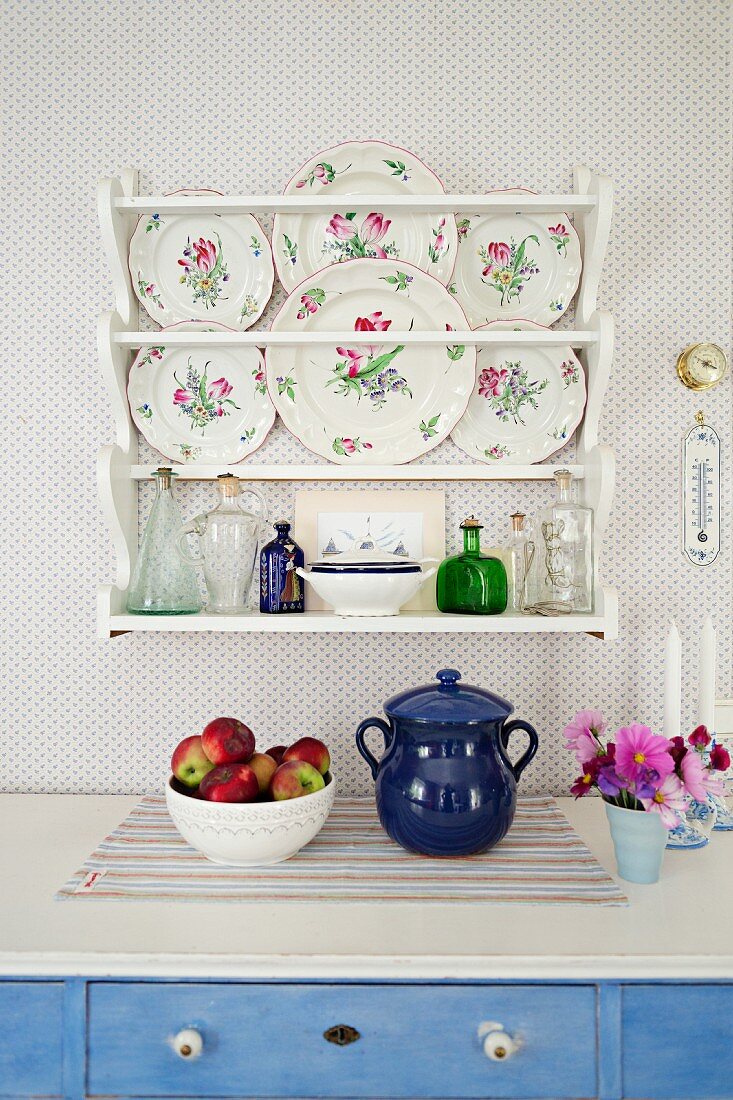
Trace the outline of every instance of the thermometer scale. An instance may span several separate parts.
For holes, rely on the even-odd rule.
[[[696,426],[689,431],[683,442],[683,546],[685,554],[692,563],[698,566],[708,566],[717,558],[720,548],[720,439],[715,430],[704,423],[704,416],[700,411],[696,416]]]

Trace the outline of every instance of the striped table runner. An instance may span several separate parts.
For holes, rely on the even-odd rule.
[[[124,822],[107,837],[56,895],[58,899],[91,897],[95,899],[270,902],[275,899],[294,902],[346,901],[493,902],[599,905],[626,905],[629,901],[584,844],[550,797],[520,797],[513,827],[500,845],[486,854],[452,859],[433,859],[409,853],[390,840],[380,826],[373,800],[337,799],[328,820],[317,837],[291,860],[269,867],[252,869],[228,868],[210,862],[183,841],[169,817],[163,796],[145,796]]]

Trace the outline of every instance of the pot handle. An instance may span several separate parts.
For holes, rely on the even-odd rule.
[[[527,749],[517,762],[513,763],[507,757],[507,761],[516,781],[518,781],[523,771],[536,754],[539,744],[538,734],[532,725],[521,719],[514,719],[505,724],[501,732],[501,740],[504,750],[506,751],[510,734],[517,729],[524,730],[529,735],[529,744]]]
[[[373,778],[376,778],[379,763],[367,747],[364,741],[364,734],[371,727],[378,728],[383,734],[385,745],[385,751],[388,747],[392,739],[392,731],[388,724],[378,717],[372,717],[361,722],[357,729],[355,737],[358,750],[361,755],[370,767]]]

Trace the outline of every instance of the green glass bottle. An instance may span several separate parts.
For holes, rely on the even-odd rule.
[[[471,515],[460,526],[463,531],[464,545],[463,552],[446,558],[438,569],[436,588],[437,605],[441,612],[469,614],[498,614],[506,610],[508,595],[507,574],[501,559],[482,554],[480,547],[480,532],[483,526]]]

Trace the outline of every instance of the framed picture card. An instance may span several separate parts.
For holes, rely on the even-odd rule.
[[[441,490],[314,490],[296,490],[294,536],[305,553],[306,565],[318,559],[336,560],[339,554],[352,549],[378,549],[402,558],[432,558],[439,562],[445,557],[445,493]],[[436,610],[435,585],[431,577],[414,598],[405,605],[404,610]],[[308,610],[327,610],[328,606],[309,588],[307,595]]]

